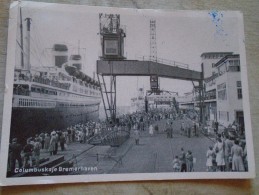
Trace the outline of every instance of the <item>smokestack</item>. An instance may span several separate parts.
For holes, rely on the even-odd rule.
[[[53,52],[53,65],[54,63],[55,67],[57,67],[61,68],[64,63],[68,62],[68,49],[66,45],[64,44],[54,44],[52,52]]]

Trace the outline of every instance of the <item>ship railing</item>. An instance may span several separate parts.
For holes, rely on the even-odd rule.
[[[21,90],[17,89],[19,90],[15,89],[14,88],[14,92],[13,90],[14,95],[18,95],[29,96],[30,94],[29,90]]]
[[[42,107],[47,108],[45,107],[49,108],[56,107],[56,102],[44,100],[38,100],[27,98],[15,98],[13,103],[13,107]]]
[[[58,87],[59,88],[68,90],[70,86],[70,84],[68,83],[61,83],[57,81],[46,78],[36,76],[32,78],[32,81],[35,82],[43,84],[48,85],[55,87]]]
[[[18,81],[29,81],[43,84],[59,88],[67,90],[69,90],[71,85],[70,83],[66,83],[60,82],[56,80],[51,79],[42,77],[43,76],[35,76],[29,77],[24,75],[17,77],[19,78]],[[88,83],[84,84],[82,81],[79,83],[75,83],[79,86],[84,86],[91,89],[97,90],[97,86],[93,85],[95,84]]]

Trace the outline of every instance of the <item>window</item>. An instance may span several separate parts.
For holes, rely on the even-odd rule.
[[[118,40],[105,40],[104,43],[104,51],[105,55],[118,55]]]
[[[229,65],[234,66],[239,66],[240,65],[240,61],[238,60],[229,60]]]
[[[229,60],[229,64],[228,71],[233,72],[240,72],[240,61],[238,60]]]
[[[237,81],[236,83],[237,89],[237,97],[238,99],[242,99],[242,86],[241,81]]]
[[[220,116],[218,116],[220,120],[230,121],[229,120],[229,112],[225,111],[218,111],[219,115]]]
[[[242,87],[241,81],[237,81],[236,83],[237,87]]]
[[[218,94],[218,100],[227,100],[227,94],[226,87],[226,83],[223,83],[217,86]]]
[[[237,91],[237,95],[238,99],[242,99],[242,88],[238,88]]]

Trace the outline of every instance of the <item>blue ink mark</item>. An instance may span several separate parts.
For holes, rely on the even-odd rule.
[[[212,22],[215,24],[216,32],[215,31],[216,36],[222,36],[220,37],[224,36],[222,37],[229,35],[224,31],[223,24],[223,13],[220,12],[216,10],[213,10],[208,13],[211,17]]]

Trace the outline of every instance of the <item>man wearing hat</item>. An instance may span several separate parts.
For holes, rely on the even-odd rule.
[[[20,145],[17,141],[17,138],[13,138],[12,141],[12,143],[10,143],[9,148],[9,152],[10,166],[11,172],[14,172],[15,167],[16,163],[16,159],[18,161],[19,167],[20,169],[22,166],[22,161],[21,154],[22,148],[21,143]]]

